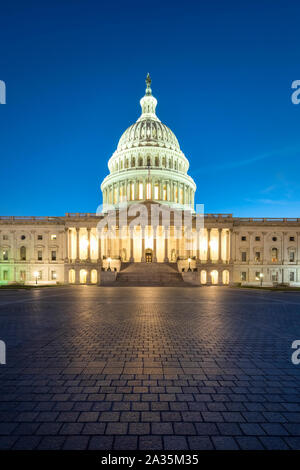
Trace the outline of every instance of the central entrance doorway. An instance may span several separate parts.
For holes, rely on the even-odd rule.
[[[146,263],[152,263],[152,250],[148,249],[147,251],[146,249],[145,255]]]

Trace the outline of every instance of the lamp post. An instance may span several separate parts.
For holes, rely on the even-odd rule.
[[[260,275],[260,285],[262,288],[263,277],[264,277],[263,273],[260,273],[259,277]]]
[[[111,264],[111,259],[109,256],[108,261],[108,267],[107,271],[111,271],[110,262]]]
[[[191,265],[190,267],[191,259],[192,258],[188,258],[188,264],[189,262],[188,268],[189,273],[191,270]]]
[[[37,282],[35,282],[37,286],[38,281],[37,283],[39,275],[39,274],[36,270],[34,273],[35,281]]]

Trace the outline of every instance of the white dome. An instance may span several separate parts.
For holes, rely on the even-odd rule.
[[[132,148],[148,146],[166,148],[177,151],[180,151],[180,147],[177,139],[174,133],[165,125],[159,121],[149,118],[139,120],[125,131],[121,137],[117,149],[118,151]]]

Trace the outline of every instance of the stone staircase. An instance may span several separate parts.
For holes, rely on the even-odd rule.
[[[122,266],[121,270],[118,274],[116,280],[113,285],[118,286],[184,286],[188,285],[183,281],[181,274],[177,270],[177,263],[133,263],[127,264]]]

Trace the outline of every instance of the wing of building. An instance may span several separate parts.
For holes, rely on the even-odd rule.
[[[108,161],[109,174],[102,183],[103,205],[100,214],[67,214],[63,217],[28,217],[0,216],[0,284],[54,284],[101,284],[124,285],[132,283],[143,285],[154,283],[175,285],[179,281],[199,285],[225,285],[238,283],[254,285],[288,284],[300,287],[300,218],[237,218],[229,214],[199,214],[194,205],[196,186],[188,172],[190,163],[182,151],[175,135],[156,115],[157,101],[152,93],[149,73],[146,80],[146,94],[140,101],[142,115],[121,136],[117,148]]]

